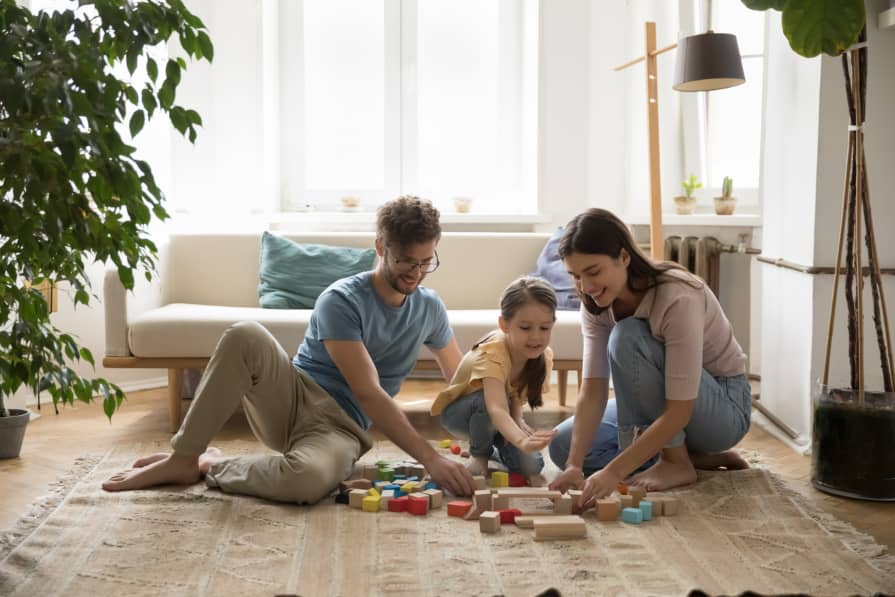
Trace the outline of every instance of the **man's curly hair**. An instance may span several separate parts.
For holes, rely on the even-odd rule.
[[[442,231],[439,220],[440,214],[430,201],[414,196],[405,195],[384,204],[377,209],[377,237],[383,240],[386,245],[406,246],[440,240]]]

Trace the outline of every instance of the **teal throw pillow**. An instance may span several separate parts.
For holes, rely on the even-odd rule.
[[[263,308],[286,309],[309,309],[313,307],[319,294],[336,280],[372,269],[376,253],[374,249],[364,249],[313,244],[301,244],[265,231],[262,236],[260,263],[259,303]]]

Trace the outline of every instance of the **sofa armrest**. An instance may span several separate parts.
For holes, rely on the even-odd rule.
[[[131,356],[128,344],[127,315],[127,300],[126,291],[119,278],[116,267],[112,266],[105,270],[103,285],[103,302],[105,326],[105,356]]]

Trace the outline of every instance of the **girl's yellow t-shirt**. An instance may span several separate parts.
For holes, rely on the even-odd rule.
[[[464,355],[448,387],[437,396],[430,410],[432,415],[439,415],[447,405],[458,399],[481,389],[483,384],[482,380],[489,377],[504,381],[507,397],[525,402],[525,388],[518,388],[510,383],[511,361],[505,335],[497,330],[492,337]],[[550,379],[553,363],[553,351],[548,347],[544,354],[546,362],[546,374],[542,392],[547,393],[550,388]]]

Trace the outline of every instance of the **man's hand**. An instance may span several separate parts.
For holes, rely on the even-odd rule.
[[[474,483],[471,474],[464,464],[436,453],[434,458],[427,462],[423,463],[433,481],[452,494],[458,496],[471,496],[474,492]]]
[[[579,489],[583,487],[585,480],[582,469],[576,466],[566,466],[564,471],[558,476],[548,486],[550,490],[558,490],[562,492],[566,492],[570,489]]]
[[[582,510],[592,506],[597,499],[605,497],[611,494],[617,487],[622,478],[614,473],[607,467],[596,472],[588,478],[584,484],[583,491],[580,501]]]
[[[539,452],[547,446],[555,436],[557,432],[551,429],[552,430],[547,430],[535,431],[529,435],[526,435],[519,443],[517,447],[523,452],[528,453]]]

